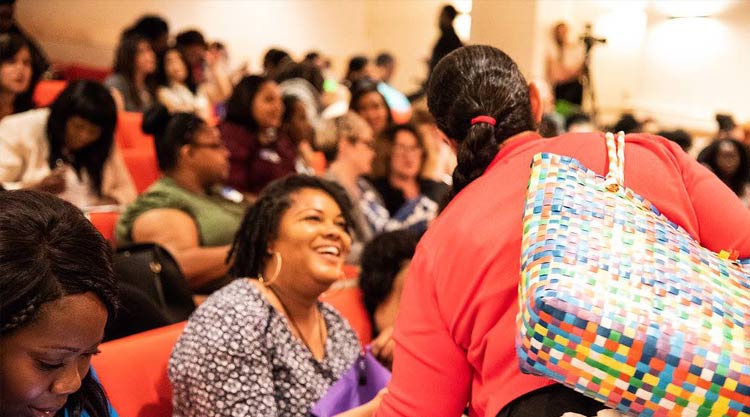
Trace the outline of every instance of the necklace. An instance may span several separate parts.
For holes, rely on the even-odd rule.
[[[292,326],[305,346],[312,355],[313,352],[311,346],[305,338],[303,334],[295,321],[290,314],[286,306],[277,292],[270,286],[263,286],[272,292],[279,302],[285,315]],[[319,339],[323,347],[325,353],[325,343],[324,341],[322,317],[319,310],[317,308],[315,309],[318,320]]]

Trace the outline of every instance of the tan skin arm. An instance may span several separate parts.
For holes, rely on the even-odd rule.
[[[181,269],[191,288],[198,288],[215,279],[222,277],[228,272],[229,266],[224,263],[230,247],[229,245],[214,247],[200,247],[199,242],[198,232],[194,219],[184,212],[176,209],[152,209],[139,216],[133,224],[132,233],[133,241],[137,243],[154,242],[166,248],[174,257]]]

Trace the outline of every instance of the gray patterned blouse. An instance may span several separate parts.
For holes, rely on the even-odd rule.
[[[261,294],[257,287],[247,279],[238,279],[213,294],[194,312],[174,348],[169,363],[169,378],[173,386],[174,417],[253,416],[308,416],[313,405],[342,374],[351,367],[361,350],[355,334],[346,321],[330,305],[318,303],[327,328],[325,356],[321,362],[316,361],[303,343],[292,335],[283,316],[279,314]]]

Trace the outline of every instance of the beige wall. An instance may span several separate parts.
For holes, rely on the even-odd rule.
[[[593,76],[600,108],[607,121],[626,109],[636,109],[641,115],[651,115],[664,124],[710,130],[714,129],[713,114],[718,111],[734,112],[738,121],[750,120],[750,0],[709,0],[708,4],[726,3],[725,11],[703,19],[671,19],[650,0],[474,0],[471,11],[472,27],[470,42],[492,44],[503,49],[516,59],[528,78],[544,76],[544,56],[549,49],[551,25],[560,20],[567,20],[578,37],[585,22],[593,23],[598,34],[609,39],[607,44],[596,48],[592,57]],[[354,53],[373,55],[382,50],[390,50],[399,59],[394,84],[408,93],[426,73],[424,62],[438,36],[436,25],[438,10],[444,2],[437,0],[150,0],[20,0],[17,5],[18,20],[37,38],[53,59],[64,62],[72,61],[105,66],[110,65],[119,31],[143,13],[158,13],[168,17],[173,32],[196,26],[211,38],[226,41],[235,62],[247,59],[256,70],[263,53],[270,46],[282,46],[299,57],[309,49],[318,49],[333,56],[335,77],[342,77],[347,58]]]
[[[438,0],[413,0],[402,2],[387,0],[256,0],[250,1],[228,0],[21,0],[17,6],[17,17],[24,27],[35,35],[52,59],[63,62],[75,62],[109,67],[120,31],[144,13],[156,13],[168,18],[173,35],[186,28],[198,28],[211,40],[222,40],[227,44],[234,63],[249,60],[252,68],[259,70],[263,53],[271,46],[283,47],[298,58],[311,49],[316,49],[333,57],[335,77],[343,77],[348,56],[361,53],[373,56],[382,50],[390,50],[399,61],[394,84],[409,92],[427,72],[422,60],[428,56],[437,37],[437,13],[442,2]]]

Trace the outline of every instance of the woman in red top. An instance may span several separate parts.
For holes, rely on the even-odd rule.
[[[570,134],[545,140],[532,130],[542,115],[537,88],[527,84],[514,62],[504,52],[488,46],[468,46],[447,55],[432,72],[427,102],[441,130],[457,145],[458,165],[453,176],[452,200],[423,237],[411,264],[394,333],[395,347],[392,380],[376,417],[409,416],[456,417],[468,406],[470,416],[515,416],[558,417],[568,410],[590,415],[602,407],[544,378],[520,373],[515,347],[523,208],[532,155],[543,151],[572,156],[587,167],[604,175],[608,158],[602,133]],[[742,257],[750,256],[750,213],[724,184],[675,145],[658,136],[635,134],[626,136],[625,161],[626,185],[656,205],[668,218],[682,226],[704,246],[713,250],[737,249]],[[488,116],[486,122],[470,123],[476,116]]]
[[[295,165],[298,154],[297,147],[285,133],[280,130],[284,109],[281,93],[277,84],[273,80],[254,75],[243,78],[234,89],[227,103],[226,117],[219,127],[223,139],[230,152],[230,172],[227,185],[246,194],[256,195],[271,181],[296,172]]]

